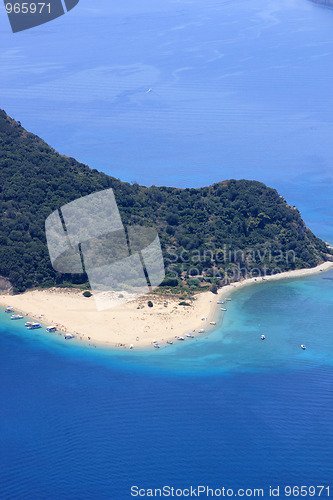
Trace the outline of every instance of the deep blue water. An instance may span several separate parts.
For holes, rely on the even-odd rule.
[[[0,499],[61,499],[130,498],[130,487],[156,488],[168,485],[180,488],[201,484],[216,488],[264,488],[267,499],[269,485],[329,485],[332,478],[333,363],[331,314],[333,303],[333,271],[303,279],[258,284],[236,292],[220,327],[209,337],[145,354],[135,352],[115,353],[83,348],[54,337],[46,337],[44,332],[27,332],[19,322],[12,323],[3,313],[1,317],[1,370]],[[301,342],[307,345],[307,351],[300,350]],[[267,340],[261,342],[259,336],[264,332]]]

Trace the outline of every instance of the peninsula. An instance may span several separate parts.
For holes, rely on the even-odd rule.
[[[258,181],[244,180],[227,180],[202,188],[147,187],[126,183],[59,154],[38,137],[26,131],[21,124],[0,110],[0,181],[2,188],[0,194],[1,214],[0,237],[0,283],[3,306],[10,304],[16,309],[47,323],[57,323],[60,331],[74,331],[80,339],[103,343],[147,345],[155,340],[163,342],[178,335],[205,330],[212,320],[217,301],[241,283],[251,283],[278,277],[292,277],[328,268],[333,258],[332,249],[307,228],[297,208],[291,205],[273,189]],[[63,274],[55,271],[51,264],[45,237],[45,220],[50,214],[64,205],[81,197],[109,188],[113,189],[122,221],[126,225],[154,226],[158,232],[162,247],[166,276],[159,288],[151,295],[109,310],[97,313],[93,298],[84,297],[83,292],[90,289],[86,274]],[[148,306],[149,299],[154,306]]]

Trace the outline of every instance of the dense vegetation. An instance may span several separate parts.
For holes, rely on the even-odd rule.
[[[86,275],[62,275],[54,271],[51,265],[46,244],[44,225],[47,217],[51,212],[74,199],[108,188],[113,188],[124,224],[157,225],[161,239],[167,270],[167,278],[163,284],[166,288],[183,282],[194,289],[205,280],[215,282],[226,276],[227,269],[230,279],[238,279],[253,269],[254,273],[282,271],[297,268],[314,266],[326,259],[327,246],[306,228],[297,209],[289,206],[276,191],[259,182],[243,180],[229,180],[199,189],[181,189],[153,186],[149,188],[123,182],[59,154],[38,137],[26,131],[23,127],[0,110],[0,203],[1,211],[0,244],[0,274],[12,282],[17,292],[35,286],[48,286],[81,283],[86,285]],[[239,270],[235,275],[229,270]]]

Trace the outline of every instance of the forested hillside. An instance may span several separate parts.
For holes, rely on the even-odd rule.
[[[157,225],[163,248],[167,272],[186,281],[186,273],[192,268],[192,274],[202,274],[206,276],[221,276],[226,269],[239,267],[243,276],[252,269],[263,270],[265,265],[268,273],[274,268],[282,270],[314,266],[326,259],[327,246],[306,227],[298,210],[291,206],[274,190],[259,182],[244,180],[229,180],[198,189],[179,189],[168,187],[147,187],[126,183],[79,163],[74,159],[60,155],[40,138],[26,131],[23,127],[0,110],[0,199],[1,215],[0,238],[0,275],[9,278],[17,292],[36,286],[50,286],[68,283],[83,283],[87,280],[85,275],[62,275],[54,271],[51,265],[46,244],[44,224],[48,215],[63,205],[80,197],[108,188],[113,188],[124,224],[152,224]],[[175,279],[165,283],[177,284]]]

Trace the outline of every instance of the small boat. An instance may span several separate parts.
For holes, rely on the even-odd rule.
[[[33,322],[26,322],[25,325],[27,327],[34,324]]]
[[[18,320],[23,318],[23,316],[18,314],[13,314],[15,315],[12,315],[10,319],[13,320]]]
[[[227,309],[225,308],[221,308],[221,311],[227,311]]]
[[[152,344],[154,345],[154,348],[158,348],[156,349],[160,348],[160,345],[157,343]]]
[[[197,332],[200,333],[205,333],[205,329],[201,329]]]
[[[13,312],[13,307],[11,306],[7,306],[7,308],[5,310],[6,314],[7,313]]]
[[[57,330],[56,326],[48,326],[46,329],[46,331],[51,333],[52,332],[56,332]]]
[[[75,335],[73,334],[66,334],[64,338],[67,340],[75,338]]]
[[[229,298],[224,299],[227,301],[231,301],[233,299]]]
[[[134,348],[134,345],[132,344],[131,343],[129,348],[132,349]]]
[[[172,345],[173,343],[173,341],[169,340],[167,340],[166,343]]]
[[[30,330],[42,328],[40,327],[42,326],[38,323],[32,323],[28,326],[26,327]]]
[[[194,335],[192,333],[188,333],[187,332],[186,337],[193,338],[194,338]]]
[[[216,322],[212,321],[211,320],[210,325],[216,325]]]
[[[220,300],[216,303],[219,304],[224,304],[224,301],[222,300]]]
[[[185,340],[185,338],[181,336],[177,336],[176,338],[178,339],[176,340],[183,341]]]
[[[304,350],[306,349],[306,346],[302,344],[300,347]]]
[[[261,335],[261,340],[265,340],[265,335]]]

